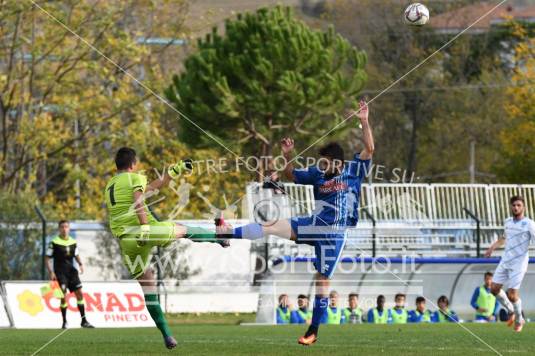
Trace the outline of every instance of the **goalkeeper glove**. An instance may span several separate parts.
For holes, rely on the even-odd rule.
[[[174,179],[178,176],[184,171],[190,172],[193,168],[191,159],[187,159],[170,166],[168,169],[168,173],[171,178]]]
[[[140,231],[137,240],[137,245],[140,246],[144,246],[149,239],[150,233],[150,225],[146,224],[144,224],[140,226]]]

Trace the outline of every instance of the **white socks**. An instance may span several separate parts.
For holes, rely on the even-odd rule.
[[[522,314],[521,299],[519,298],[514,304],[513,302],[514,311],[517,322],[520,322],[523,318],[522,319]]]
[[[496,295],[496,297],[502,306],[506,309],[508,313],[512,313],[515,312],[516,314],[516,306],[514,309],[513,305],[508,298],[504,290],[500,288],[500,292]],[[518,302],[516,303],[521,303],[520,302],[520,300]]]

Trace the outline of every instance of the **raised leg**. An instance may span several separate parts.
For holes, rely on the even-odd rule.
[[[239,238],[248,239],[252,240],[259,239],[267,235],[275,235],[275,236],[287,239],[295,240],[296,238],[295,232],[292,230],[290,222],[286,218],[281,220],[273,221],[269,221],[263,224],[253,223],[247,224],[243,226],[233,229],[233,234],[235,238]]]

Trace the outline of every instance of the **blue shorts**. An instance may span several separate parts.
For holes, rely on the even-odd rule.
[[[345,245],[346,238],[345,229],[339,229],[335,230],[330,226],[320,226],[314,225],[314,217],[309,216],[307,217],[296,217],[289,220],[292,229],[297,237],[295,242],[299,244],[308,244],[314,247],[316,258],[314,262],[314,266],[317,271],[324,276],[330,279],[336,268]]]

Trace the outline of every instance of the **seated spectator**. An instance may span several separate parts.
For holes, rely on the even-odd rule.
[[[276,311],[276,316],[277,324],[288,324],[290,323],[291,315],[291,308],[289,304],[289,300],[288,295],[282,293],[279,297],[279,304]]]
[[[368,312],[367,316],[367,320],[369,323],[382,324],[387,324],[389,321],[388,315],[388,311],[384,309],[385,299],[384,295],[379,295],[377,298],[377,304],[376,308],[370,309]]]
[[[333,290],[333,291],[330,292],[329,299],[329,308],[328,306],[326,315],[327,317],[325,321],[326,324],[341,324],[342,310],[338,305],[338,298],[339,296],[337,292]]]
[[[290,322],[293,324],[310,324],[312,317],[312,312],[309,308],[309,300],[308,296],[302,294],[298,296],[297,303],[298,309],[291,311],[291,317]]]
[[[341,322],[343,324],[349,324],[362,323],[362,319],[363,313],[362,309],[358,305],[358,301],[359,295],[355,293],[351,293],[348,297],[348,307],[343,310]]]
[[[443,295],[438,298],[437,304],[440,309],[434,312],[432,318],[432,322],[438,323],[441,322],[458,322],[459,320],[457,314],[453,311],[449,309],[449,299]]]
[[[420,323],[431,322],[432,314],[429,310],[426,309],[426,301],[424,297],[420,296],[416,298],[416,309],[409,312],[408,319],[408,323]]]
[[[497,320],[497,316],[499,303],[497,301],[495,296],[491,293],[490,288],[492,281],[493,273],[487,271],[484,276],[484,283],[480,286],[476,287],[472,296],[471,301],[471,306],[476,310],[475,317],[475,321],[484,322],[493,322]]]
[[[389,318],[392,324],[406,324],[408,317],[408,313],[405,307],[405,302],[406,298],[405,294],[399,293],[395,295],[395,304],[394,308],[389,309]]]

